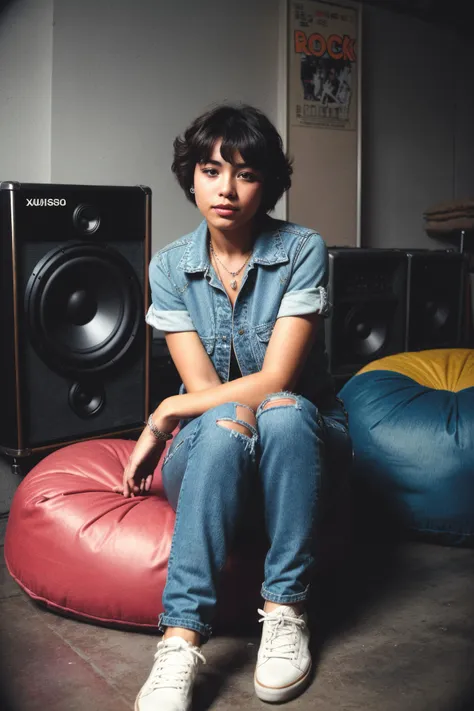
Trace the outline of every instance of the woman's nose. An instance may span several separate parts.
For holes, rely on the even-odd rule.
[[[235,194],[235,188],[233,179],[230,177],[223,177],[220,187],[219,195],[230,197]]]

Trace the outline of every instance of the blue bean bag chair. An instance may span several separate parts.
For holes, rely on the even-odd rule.
[[[474,349],[439,349],[395,354],[370,363],[349,380],[339,393],[349,414],[349,424],[354,450],[353,491],[356,502],[356,517],[362,525],[362,530],[376,538],[381,530],[402,532],[422,540],[448,545],[469,546],[474,545]]]

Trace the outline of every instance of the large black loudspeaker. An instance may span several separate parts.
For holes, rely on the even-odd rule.
[[[408,268],[408,284],[407,324],[405,350],[412,351],[427,349],[461,347],[466,344],[466,317],[468,312],[466,300],[468,296],[467,281],[468,263],[466,254],[447,250],[407,250]]]
[[[325,334],[330,370],[335,378],[347,379],[370,361],[404,350],[405,338],[407,282],[407,261],[405,253],[393,250],[350,248],[333,248],[329,250],[329,268],[328,291],[329,301],[333,306],[332,313],[325,321]]]
[[[133,435],[141,429],[148,410],[151,329],[145,325],[144,317],[150,301],[147,276],[151,245],[151,192],[147,187],[93,186],[5,183],[0,183],[0,290],[2,301],[0,328],[0,451],[15,456],[23,456],[68,442],[100,436]]]

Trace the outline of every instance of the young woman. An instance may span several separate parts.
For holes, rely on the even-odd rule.
[[[173,170],[187,198],[196,204],[204,219],[194,232],[170,244],[154,255],[150,267],[152,302],[146,322],[165,332],[169,351],[184,383],[181,394],[165,399],[150,417],[124,472],[123,495],[143,495],[150,489],[152,474],[166,441],[179,422],[180,427],[163,464],[163,481],[168,500],[177,512],[160,623],[164,635],[158,645],[154,666],[136,701],[135,711],[182,711],[190,708],[193,684],[199,664],[205,661],[199,646],[210,637],[218,577],[250,493],[261,490],[265,522],[270,542],[261,593],[266,603],[260,613],[263,627],[255,674],[255,691],[260,698],[273,703],[288,700],[302,691],[309,679],[311,664],[306,606],[315,554],[315,531],[322,480],[331,474],[325,465],[327,456],[346,458],[351,449],[346,414],[335,394],[327,369],[322,318],[328,314],[326,248],[321,236],[312,230],[267,216],[290,185],[291,167],[283,152],[281,138],[267,117],[254,107],[222,105],[197,118],[175,144]]]

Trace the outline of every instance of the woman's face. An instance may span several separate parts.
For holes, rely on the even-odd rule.
[[[229,163],[221,156],[220,151],[222,140],[220,138],[214,145],[213,150],[208,162],[196,165],[194,175],[194,182],[195,198],[197,206],[210,226],[222,231],[230,231],[240,229],[244,226],[251,223],[260,206],[263,192],[263,183],[261,173],[247,165],[238,151],[234,156],[235,165]]]

